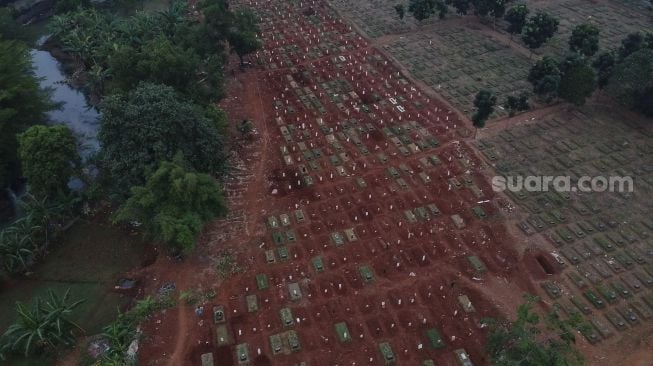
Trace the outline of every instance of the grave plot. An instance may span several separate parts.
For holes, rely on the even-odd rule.
[[[478,31],[464,26],[457,25],[437,27],[427,32],[410,33],[384,47],[407,68],[413,75],[423,81],[448,100],[459,110],[470,116],[473,111],[473,101],[476,94],[482,88],[493,91],[497,95],[503,95],[525,91],[531,88],[526,79],[531,62],[527,58],[506,45],[498,42],[493,38]],[[499,108],[496,113],[497,117],[507,115]]]
[[[340,14],[356,23],[367,37],[375,38],[386,35],[402,33],[417,29],[419,24],[408,13],[403,20],[399,19],[394,8],[396,3],[383,0],[355,1],[338,0],[331,0],[330,3]],[[436,19],[431,18],[422,22],[422,26],[437,23]]]
[[[246,353],[249,364],[293,365],[304,361],[311,365],[378,364],[394,359],[397,364],[420,364],[428,359],[444,365],[457,362],[454,350],[465,349],[472,359],[481,360],[486,330],[479,326],[482,318],[499,314],[497,307],[479,289],[484,280],[496,276],[509,277],[515,274],[516,257],[494,201],[494,194],[480,172],[482,161],[461,137],[468,136],[453,112],[423,94],[382,54],[361,40],[350,48],[341,48],[349,29],[331,14],[325,3],[276,1],[236,1],[252,6],[262,18],[265,50],[253,58],[261,65],[246,72],[256,73],[262,104],[267,118],[263,124],[267,144],[260,192],[249,211],[251,220],[238,237],[221,245],[238,248],[249,267],[222,280],[212,305],[224,306],[226,332],[232,342],[215,349],[216,356],[227,348],[235,361]],[[303,51],[315,34],[321,42],[340,46],[319,52]],[[519,288],[528,289],[528,279],[521,274],[512,280]],[[281,48],[295,50],[285,58],[277,58]],[[521,294],[515,293],[515,303],[521,302]],[[219,324],[210,324],[215,335]]]
[[[546,115],[535,124],[509,128],[490,138],[478,141],[477,146],[486,158],[496,164],[497,172],[504,177],[540,174],[571,177],[570,192],[557,192],[552,185],[548,192],[506,192],[525,213],[524,220],[517,225],[526,235],[540,237],[554,254],[557,262],[541,257],[536,258],[546,273],[563,272],[559,283],[544,282],[541,287],[544,295],[560,305],[566,314],[582,313],[589,326],[583,334],[592,345],[612,338],[627,337],[630,329],[641,326],[653,327],[649,315],[653,308],[644,305],[645,299],[653,293],[653,268],[650,264],[653,259],[652,224],[649,219],[651,211],[650,159],[647,154],[653,141],[653,134],[648,126],[600,108],[595,107],[571,113]],[[618,182],[614,187],[617,192],[582,192],[577,185],[579,178],[586,177],[629,177],[633,179],[635,190],[619,192]]]

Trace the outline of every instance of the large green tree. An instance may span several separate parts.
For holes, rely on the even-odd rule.
[[[569,41],[569,46],[571,51],[576,52],[584,56],[589,57],[593,56],[599,50],[599,37],[600,31],[596,26],[589,24],[581,24],[573,28]]]
[[[262,43],[256,34],[260,32],[256,17],[253,12],[248,9],[242,9],[235,12],[233,18],[233,25],[230,29],[228,40],[231,47],[238,56],[242,65],[244,62],[244,56],[252,53],[261,48]]]
[[[544,12],[539,11],[529,19],[526,24],[525,23],[522,39],[527,46],[532,50],[539,48],[557,32],[559,24],[559,20]]]
[[[590,97],[596,88],[597,84],[596,79],[596,75],[593,68],[586,63],[583,63],[578,65],[573,65],[563,70],[563,72],[559,87],[559,96],[563,99],[578,106],[583,105],[588,97]]]
[[[620,60],[624,59],[635,52],[645,48],[653,49],[653,33],[649,32],[636,32],[627,35],[622,41],[620,48],[618,50],[618,55]]]
[[[556,59],[546,56],[539,60],[538,60],[529,72],[528,80],[533,86],[533,90],[535,94],[543,98],[547,101],[551,101],[558,96],[558,92],[562,76],[559,63]]]
[[[517,4],[508,9],[504,17],[504,18],[509,24],[507,30],[511,35],[511,39],[514,34],[521,34],[526,22],[529,11],[528,7],[524,4]]]
[[[102,146],[101,155],[106,167],[119,194],[127,194],[130,187],[143,185],[148,174],[156,170],[160,162],[171,160],[177,152],[181,151],[191,167],[200,172],[213,173],[221,172],[225,165],[225,155],[223,149],[224,138],[220,129],[223,122],[214,118],[222,119],[225,115],[218,113],[209,113],[198,106],[183,99],[170,87],[162,85],[143,83],[125,96],[119,95],[108,97],[102,105],[101,125],[98,137]]]
[[[592,64],[596,71],[597,75],[597,85],[599,89],[603,89],[608,83],[613,71],[616,61],[615,53],[612,51],[606,51],[599,54]]]
[[[50,198],[54,199],[63,197],[69,192],[68,183],[79,167],[79,157],[76,140],[69,128],[62,125],[47,126],[43,125],[37,125],[30,128],[18,136],[19,142],[19,156],[22,164],[23,174],[27,178],[31,194],[39,199]]]
[[[181,154],[178,154],[173,162],[162,162],[160,166],[147,180],[145,185],[132,188],[132,195],[123,205],[118,212],[116,218],[116,222],[129,222],[135,220],[141,222],[150,235],[175,247],[188,251],[194,247],[197,236],[207,222],[213,218],[225,215],[227,210],[221,190],[217,185],[215,179],[208,175],[194,172],[186,167]]]
[[[634,52],[626,57],[616,65],[608,84],[607,89],[609,93],[613,95],[623,104],[631,108],[639,111],[648,116],[653,116],[653,105],[651,102],[653,99],[653,49],[644,48]]]
[[[0,189],[6,188],[19,174],[20,168],[17,156],[17,142],[16,135],[30,126],[44,121],[46,111],[52,108],[47,91],[40,88],[38,81],[33,72],[30,54],[27,46],[17,41],[4,41],[0,39]]]
[[[483,128],[486,122],[494,111],[497,100],[496,96],[492,92],[488,90],[482,89],[477,94],[474,101],[474,106],[476,107],[476,111],[472,117],[474,127],[479,128]]]
[[[410,0],[408,10],[413,16],[416,20],[421,21],[427,19],[433,15],[437,13],[439,18],[442,19],[446,16],[448,10],[446,5],[443,0]]]

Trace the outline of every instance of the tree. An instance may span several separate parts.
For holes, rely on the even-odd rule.
[[[537,61],[530,71],[528,76],[528,80],[533,86],[533,92],[548,101],[550,101],[556,97],[557,97],[562,75],[558,61],[551,57],[545,55],[545,57]]]
[[[578,106],[583,105],[588,97],[591,96],[596,88],[596,76],[594,71],[590,66],[585,63],[572,66],[564,70],[560,83],[559,90],[559,95],[561,98]]]
[[[18,145],[16,135],[32,125],[43,122],[45,118],[45,112],[54,106],[50,101],[48,92],[40,88],[39,83],[33,72],[30,55],[27,46],[17,41],[8,41],[0,40],[0,189],[4,189],[19,176],[20,168],[17,151]]]
[[[422,21],[429,18],[431,15],[435,14],[437,0],[410,0],[408,10],[413,16],[417,21]]]
[[[493,365],[500,366],[517,366],[521,365],[544,366],[583,366],[582,356],[571,345],[575,340],[573,330],[587,326],[577,316],[563,320],[555,310],[546,317],[548,327],[554,331],[555,336],[546,336],[539,327],[540,321],[540,316],[532,311],[533,304],[540,299],[528,296],[526,303],[519,306],[517,310],[517,318],[514,322],[489,320],[490,330],[486,345],[486,350],[490,357]]]
[[[557,32],[559,24],[557,19],[546,13],[538,11],[535,15],[530,18],[525,25],[522,39],[527,46],[532,50],[539,48]]]
[[[28,181],[32,195],[38,198],[58,198],[64,196],[69,192],[68,183],[77,170],[79,163],[79,157],[76,140],[72,133],[66,126],[60,125],[51,126],[37,125],[30,128],[18,136],[19,142],[18,152],[22,164],[24,175]]]
[[[396,4],[394,7],[395,10],[400,20],[403,20],[405,15],[405,8],[404,4]]]
[[[511,39],[514,34],[521,34],[522,31],[525,25],[529,10],[526,4],[516,4],[508,10],[504,17],[504,18],[509,24],[507,31],[511,34]]]
[[[239,56],[242,65],[244,64],[243,57],[254,52],[260,48],[262,44],[257,35],[260,31],[255,15],[251,10],[244,8],[233,14],[233,25],[230,29],[228,40],[235,53]]]
[[[456,10],[456,12],[460,15],[467,15],[468,12],[471,7],[471,0],[447,0],[447,4],[451,4]]]
[[[496,18],[500,18],[504,16],[506,10],[505,7],[506,0],[473,0],[476,15],[483,17],[490,15]]]
[[[16,12],[12,8],[6,7],[0,7],[0,39],[7,40],[18,40],[27,43],[33,40],[34,36],[32,31],[27,27],[23,27],[15,18]]]
[[[210,117],[220,118],[218,113],[208,113],[197,106],[180,98],[178,94],[170,87],[156,84],[142,83],[126,96],[116,95],[106,98],[102,106],[101,126],[98,136],[101,146],[101,157],[107,168],[118,194],[123,195],[128,193],[130,187],[143,185],[148,174],[157,169],[160,162],[171,160],[179,150],[193,169],[200,172],[219,173],[225,166],[223,146],[224,136],[220,133],[221,123]]]
[[[174,162],[162,162],[158,169],[148,178],[145,186],[132,187],[132,195],[119,210],[115,218],[115,222],[128,222],[136,220],[142,223],[148,234],[177,248],[189,251],[194,247],[196,238],[206,222],[216,217],[225,215],[227,210],[221,190],[211,176],[193,172],[186,167],[181,154],[176,155]]]
[[[598,51],[599,45],[599,30],[596,26],[589,24],[580,24],[573,29],[569,41],[569,46],[571,51],[576,52],[587,57],[591,57]]]
[[[518,112],[524,111],[530,108],[528,99],[528,95],[525,93],[523,93],[518,96],[511,95],[507,97],[506,101],[504,103],[504,108],[508,110],[510,116],[514,116]]]
[[[473,123],[474,127],[479,128],[483,128],[487,120],[494,111],[496,103],[497,98],[489,90],[481,89],[477,94],[474,101],[474,106],[476,107],[476,111],[472,118]]]
[[[645,48],[637,51],[627,56],[615,66],[607,87],[608,92],[613,95],[623,104],[648,116],[653,116],[653,111],[650,103],[653,95],[653,50]]]
[[[622,41],[622,43],[618,51],[618,55],[620,60],[624,59],[633,53],[639,50],[646,48],[653,49],[653,33],[636,32],[627,35]]]
[[[616,61],[615,53],[612,51],[607,51],[598,55],[598,56],[592,65],[595,69],[597,74],[597,85],[599,89],[603,89],[608,83],[613,71]]]
[[[0,339],[0,353],[19,352],[26,356],[41,352],[51,352],[62,346],[70,346],[75,344],[74,330],[83,330],[71,318],[76,308],[86,300],[70,301],[70,288],[61,296],[49,289],[46,299],[36,297],[31,307],[20,302],[16,302],[16,322],[9,326]]]

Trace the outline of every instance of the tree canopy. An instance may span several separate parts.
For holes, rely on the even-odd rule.
[[[633,53],[644,48],[653,49],[653,33],[647,32],[637,32],[628,34],[622,41],[622,43],[618,51],[618,55],[620,60],[622,60]]]
[[[608,83],[607,89],[613,95],[623,104],[648,116],[653,116],[653,83],[653,49],[643,48],[627,56],[620,62],[616,65]]]
[[[523,93],[517,96],[509,95],[504,103],[504,108],[509,111],[510,116],[513,116],[517,112],[528,110],[529,108],[528,94]]]
[[[45,112],[53,107],[49,100],[48,92],[40,88],[38,81],[34,75],[30,56],[27,46],[16,40],[0,40],[0,188],[5,188],[18,176],[20,169],[17,154],[17,142],[16,135],[32,125],[45,121]]]
[[[610,51],[600,53],[594,61],[592,65],[595,69],[597,74],[597,86],[601,89],[605,87],[608,83],[615,65],[616,63],[616,57],[614,52]]]
[[[132,187],[132,195],[120,209],[117,214],[115,220],[121,222],[136,220],[142,223],[150,235],[175,247],[188,251],[194,247],[196,238],[207,221],[213,218],[225,215],[227,210],[222,193],[215,180],[209,175],[194,172],[186,168],[182,157],[179,153],[173,162],[162,162],[159,167],[147,180],[144,186]]]
[[[578,106],[583,105],[588,97],[590,97],[596,88],[596,76],[593,68],[585,62],[577,65],[573,65],[563,70],[563,75],[560,82],[559,89],[559,96],[563,99]]]
[[[531,50],[539,48],[557,32],[559,24],[559,20],[544,12],[539,11],[530,18],[529,18],[524,27],[522,38],[524,42]]]
[[[573,29],[569,41],[569,46],[571,51],[576,52],[584,56],[589,57],[593,56],[599,50],[599,37],[600,31],[596,26],[589,24],[580,24]]]
[[[51,126],[37,125],[31,127],[26,131],[18,136],[19,142],[19,156],[22,164],[23,174],[27,178],[30,188],[30,193],[38,199],[49,198],[55,199],[65,196],[68,192],[68,183],[77,170],[79,163],[79,157],[76,140],[72,133],[66,126],[60,125]]]
[[[534,93],[549,101],[556,97],[558,92],[562,75],[559,67],[559,63],[556,59],[546,56],[539,60],[538,60],[529,72],[528,80],[533,86]]]
[[[221,113],[209,113],[200,107],[182,99],[171,87],[155,84],[143,83],[126,95],[118,95],[107,97],[102,105],[101,125],[98,137],[102,147],[101,153],[102,159],[119,194],[127,194],[130,187],[143,185],[147,175],[156,169],[161,161],[170,161],[177,152],[181,152],[192,168],[200,172],[216,173],[224,169],[225,157],[223,149],[223,136],[220,127],[224,122],[213,118],[225,118]]]
[[[61,44],[65,51],[81,60],[88,75],[93,79],[91,85],[95,91],[104,92],[124,93],[134,88],[142,81],[164,84],[173,87],[179,92],[199,103],[215,102],[223,96],[223,68],[226,61],[223,47],[230,33],[248,37],[255,29],[255,18],[242,15],[237,16],[229,12],[219,14],[221,19],[226,17],[230,21],[218,36],[211,26],[215,21],[207,15],[205,24],[195,18],[187,16],[188,10],[186,3],[176,1],[167,10],[159,12],[138,12],[130,16],[122,17],[92,8],[82,8],[53,18],[49,25],[53,40]],[[240,37],[240,46],[251,49],[251,39]],[[243,9],[239,14],[247,13]]]
[[[438,13],[440,19],[444,18],[448,10],[444,1],[440,0],[410,0],[408,6],[408,12],[410,12],[417,21],[422,21],[429,18],[434,14]]]
[[[474,106],[476,107],[476,111],[472,117],[472,120],[475,127],[479,128],[483,128],[487,120],[494,111],[497,99],[490,91],[483,89],[477,93],[474,102]]]
[[[576,54],[572,54],[560,61],[548,56],[547,56],[536,62],[529,72],[528,80],[533,86],[534,92],[548,102],[558,97],[577,105],[582,105],[589,96],[593,93],[596,88],[596,75],[593,68],[588,64],[587,59],[580,55]]]
[[[521,34],[526,22],[529,11],[528,7],[524,4],[517,4],[508,9],[504,17],[504,18],[509,24],[507,31],[512,35],[517,34]]]

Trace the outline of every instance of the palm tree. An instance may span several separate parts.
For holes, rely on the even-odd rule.
[[[20,302],[16,302],[16,311],[17,319],[15,323],[9,326],[7,330],[0,339],[0,348],[1,352],[10,351],[20,351],[26,356],[41,351],[51,351],[62,345],[71,345],[75,343],[74,329],[83,330],[79,325],[69,319],[75,308],[86,300],[80,300],[70,303],[70,288],[61,297],[49,289],[45,301],[38,296],[31,307]]]

